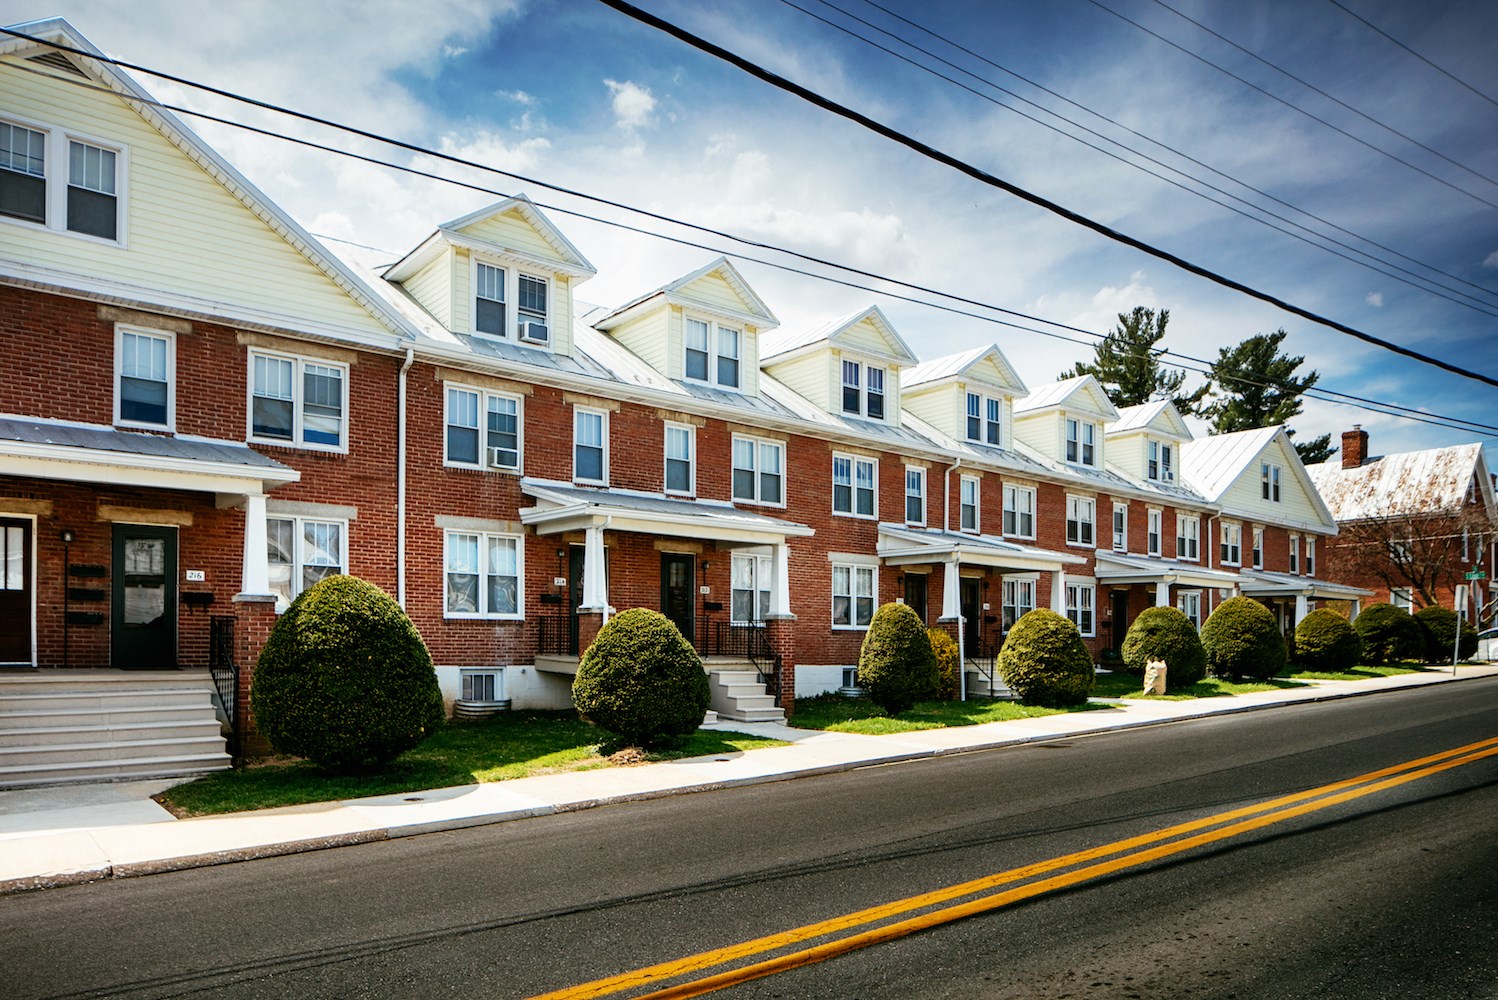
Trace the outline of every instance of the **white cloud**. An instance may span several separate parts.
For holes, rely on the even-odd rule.
[[[488,131],[470,133],[448,133],[442,136],[438,148],[440,152],[493,167],[517,171],[533,171],[540,163],[543,155],[550,147],[550,141],[541,137],[533,137],[514,142],[507,142],[504,136]],[[501,178],[493,178],[501,187],[506,182]]]
[[[612,94],[612,103],[617,125],[622,128],[633,129],[649,124],[657,102],[649,89],[631,81],[620,82],[612,79],[605,79],[604,82]]]
[[[1380,292],[1374,292],[1369,294],[1365,298],[1365,302],[1369,305],[1375,308],[1383,308],[1384,304],[1384,295]]]
[[[469,51],[468,47],[449,44],[444,44],[443,49],[444,58],[455,59],[460,57]]]
[[[1486,257],[1481,266],[1486,269],[1498,269],[1498,250],[1495,250]]]
[[[511,90],[501,90],[494,91],[495,96],[518,104],[524,107],[530,107],[535,105],[537,100],[535,96],[521,89]]]

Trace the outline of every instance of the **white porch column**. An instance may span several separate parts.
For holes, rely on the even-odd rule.
[[[1066,581],[1064,569],[1058,569],[1052,573],[1052,592],[1051,607],[1053,611],[1064,616],[1067,614],[1065,589]]]
[[[268,578],[267,515],[267,497],[262,494],[251,494],[246,497],[244,538],[242,557],[242,572],[240,594],[262,596],[271,594]]]
[[[1308,612],[1307,605],[1307,598],[1305,594],[1297,594],[1295,598],[1294,615],[1294,625],[1298,626],[1299,622],[1304,619]]]
[[[1170,588],[1170,583],[1163,578],[1156,584],[1156,599],[1155,603],[1157,607],[1168,607],[1171,605]]]
[[[1356,619],[1360,613],[1361,602],[1357,597],[1350,600],[1350,607],[1351,619]]]
[[[945,564],[944,571],[942,620],[956,620],[961,616],[960,599],[960,589],[959,562],[954,555]]]
[[[605,563],[602,525],[594,524],[585,528],[585,544],[582,599],[579,610],[607,614],[607,586],[605,576]]]
[[[792,617],[789,599],[788,544],[781,542],[774,545],[770,586],[770,600],[769,615],[780,617]]]

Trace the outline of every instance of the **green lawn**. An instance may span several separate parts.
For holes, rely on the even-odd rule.
[[[1291,671],[1280,676],[1304,680],[1361,680],[1371,678],[1418,672],[1424,668],[1412,665],[1385,665],[1381,666],[1361,665],[1342,672],[1322,672],[1297,669],[1292,666]]]
[[[1021,705],[1016,702],[984,699],[966,701],[925,701],[894,719],[866,698],[848,698],[834,693],[811,698],[797,699],[790,724],[799,728],[878,735],[957,726],[963,726],[1058,714],[1067,711],[1082,711],[1108,708],[1099,704],[1089,704],[1069,709],[1053,709]]]
[[[1130,674],[1119,672],[1097,675],[1096,684],[1092,693],[1092,697],[1165,700],[1187,700],[1212,697],[1227,697],[1248,693],[1306,686],[1298,681],[1282,678],[1276,678],[1262,682],[1255,681],[1233,682],[1218,678],[1207,678],[1187,688],[1164,695],[1144,695],[1142,687],[1142,680]]]
[[[281,758],[207,776],[166,790],[157,799],[181,816],[215,814],[496,781],[536,774],[613,766],[601,752],[606,733],[581,721],[573,711],[505,713],[488,720],[449,723],[379,773],[359,776],[330,775],[307,761]],[[729,732],[698,731],[678,749],[645,753],[644,760],[654,761],[736,752],[785,744]]]

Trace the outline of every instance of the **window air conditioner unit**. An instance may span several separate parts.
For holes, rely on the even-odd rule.
[[[542,344],[549,343],[549,331],[547,326],[543,323],[535,321],[524,321],[519,324],[519,336],[522,341]]]
[[[513,468],[516,464],[514,452],[508,449],[490,446],[487,450],[488,456],[488,466],[495,468]]]

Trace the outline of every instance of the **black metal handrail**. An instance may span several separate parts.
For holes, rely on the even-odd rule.
[[[574,614],[554,614],[542,616],[536,619],[538,630],[538,655],[578,655],[579,635],[578,616]]]
[[[227,748],[232,760],[238,761],[239,757],[240,730],[237,713],[237,699],[239,687],[239,669],[234,657],[235,619],[231,616],[212,616],[210,620],[209,665],[210,674],[222,709],[228,724]]]
[[[719,620],[706,623],[703,652],[709,655],[744,657],[754,667],[758,679],[778,704],[780,697],[780,676],[784,658],[774,650],[763,621],[737,622]]]

